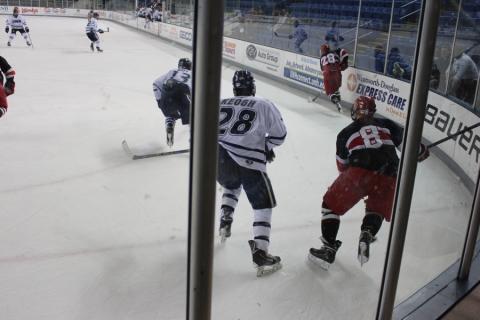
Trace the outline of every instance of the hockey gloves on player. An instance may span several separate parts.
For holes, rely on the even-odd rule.
[[[9,29],[8,25],[5,29],[5,32],[8,33],[9,33]]]
[[[421,162],[428,158],[430,154],[429,150],[422,142],[419,149],[418,159],[417,157],[418,162]]]
[[[25,32],[29,33],[29,28],[27,27],[25,27]]]
[[[13,78],[10,78],[5,82],[4,91],[7,97],[8,96],[14,93],[15,89],[15,83]]]

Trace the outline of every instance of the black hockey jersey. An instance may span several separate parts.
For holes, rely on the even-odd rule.
[[[373,118],[371,122],[365,123],[366,122],[355,121],[341,131],[337,137],[337,148],[336,155],[338,169],[342,171],[349,166],[360,167],[368,170],[377,171],[382,174],[391,176],[395,176],[397,172],[399,160],[395,149],[401,144],[403,135],[403,129],[398,125],[392,121],[387,119]]]

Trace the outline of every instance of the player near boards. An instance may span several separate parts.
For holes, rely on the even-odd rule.
[[[341,98],[339,90],[342,83],[342,76],[341,72],[345,70],[348,66],[348,52],[344,49],[338,48],[332,51],[327,43],[320,46],[320,66],[322,71],[325,91],[330,100],[336,105],[338,110],[343,111],[340,104]]]
[[[342,130],[337,137],[336,148],[336,158],[339,175],[323,196],[321,228],[323,245],[320,249],[310,248],[309,259],[326,270],[334,262],[336,253],[342,242],[336,239],[340,224],[340,217],[353,207],[357,202],[366,197],[365,215],[360,230],[358,249],[358,259],[362,265],[369,260],[369,247],[381,227],[383,220],[390,221],[396,183],[396,179],[399,162],[395,148],[401,146],[403,129],[391,120],[375,117],[376,106],[374,98],[364,96],[360,96],[353,103],[351,114],[353,122]],[[421,144],[418,157],[419,162],[424,160],[429,156],[429,152],[425,145]]]
[[[222,100],[220,106],[218,175],[217,179],[223,190],[219,233],[223,242],[230,237],[234,211],[238,202],[239,196],[243,187],[254,212],[253,233],[254,239],[248,241],[251,250],[253,262],[257,269],[257,276],[261,276],[275,271],[281,268],[281,257],[271,255],[268,251],[270,240],[272,208],[276,207],[276,202],[271,184],[266,171],[266,164],[275,158],[273,148],[279,146],[284,142],[286,135],[286,128],[279,111],[273,103],[263,98],[255,97],[256,89],[253,76],[249,71],[239,70],[234,73],[233,80],[233,87],[234,97]]]
[[[7,45],[10,46],[12,41],[15,37],[17,32],[21,34],[25,40],[27,45],[31,47],[31,42],[29,38],[29,28],[24,17],[19,14],[19,7],[14,7],[12,16],[8,16],[6,22],[6,26],[5,31],[7,34],[10,33]]]
[[[167,141],[167,145],[171,147],[174,143],[174,131],[176,120],[181,119],[183,125],[190,124],[191,90],[192,82],[191,77],[192,61],[187,58],[181,58],[178,63],[178,69],[173,69],[156,79],[153,84],[153,90],[158,106],[165,116],[165,122]]]
[[[8,107],[7,96],[13,94],[15,90],[15,84],[14,80],[15,72],[13,68],[9,64],[6,59],[0,56],[0,71],[1,69],[0,78],[0,117],[4,116],[7,111]],[[4,76],[6,80],[4,86],[3,84]]]
[[[97,12],[93,12],[92,14],[91,11],[88,15],[88,21],[86,27],[86,34],[90,41],[91,41],[90,48],[93,53],[95,51],[94,47],[96,48],[98,52],[103,52],[103,51],[100,47],[100,42],[98,33],[105,33],[102,29],[98,27],[98,23],[99,15]]]

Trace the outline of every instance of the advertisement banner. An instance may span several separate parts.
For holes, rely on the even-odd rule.
[[[383,116],[393,120],[404,126],[407,115],[408,101],[410,93],[410,84],[406,82],[398,80],[382,75],[349,67],[343,73],[342,86],[340,90],[343,101],[353,102],[357,97],[361,95],[373,97],[376,101],[377,109],[377,113]]]
[[[299,55],[293,53],[287,52],[289,53],[284,53],[285,57],[285,62],[283,66],[283,77],[288,80],[296,82],[298,84],[304,85],[308,87],[313,88],[320,90],[324,90],[323,80],[323,76],[320,67],[320,60],[316,58]]]
[[[245,49],[243,51],[242,55],[244,56],[243,63],[246,65],[273,75],[281,76],[281,66],[283,62],[283,57],[281,51],[271,48],[255,44],[250,43],[246,43]]]

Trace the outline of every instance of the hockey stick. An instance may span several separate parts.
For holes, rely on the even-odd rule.
[[[183,149],[171,151],[162,152],[156,153],[144,154],[142,155],[134,154],[129,147],[127,142],[125,140],[122,141],[122,146],[125,152],[134,160],[144,159],[148,158],[164,156],[178,154],[187,153],[191,150],[187,149]]]
[[[282,38],[289,39],[289,36],[287,35],[280,35],[276,32],[273,32],[276,37]]]
[[[460,135],[475,128],[480,126],[480,122],[476,124],[459,131],[456,133],[441,139],[437,141],[426,146],[427,148],[428,149],[429,149],[442,143],[451,139],[455,138]]]
[[[307,100],[311,103],[316,101],[320,96],[321,95],[318,95],[313,97],[309,96]]]

